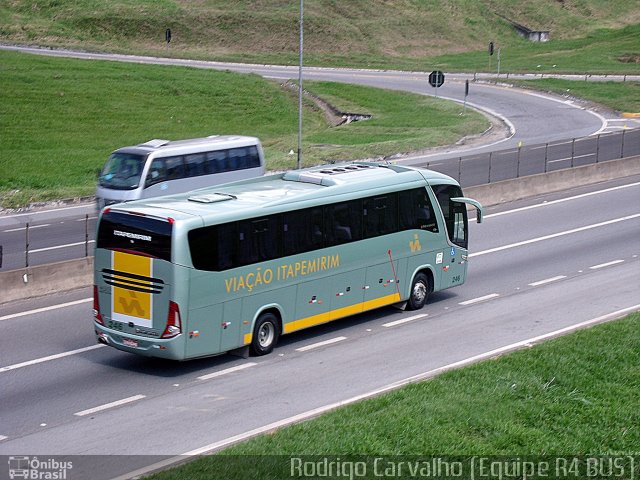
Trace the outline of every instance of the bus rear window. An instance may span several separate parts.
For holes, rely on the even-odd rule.
[[[97,248],[126,251],[169,261],[171,260],[171,245],[172,225],[169,221],[144,216],[134,215],[112,211],[108,211],[101,217],[97,238]]]

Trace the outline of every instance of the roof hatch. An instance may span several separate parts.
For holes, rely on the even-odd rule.
[[[209,193],[207,194],[195,195],[188,198],[189,202],[190,201],[207,204],[215,203],[235,199],[237,199],[237,197],[233,195],[221,193]]]
[[[157,148],[163,146],[171,142],[169,140],[159,139],[153,139],[149,141],[138,145],[141,146],[146,147]]]

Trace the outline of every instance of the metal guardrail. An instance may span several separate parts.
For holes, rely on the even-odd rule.
[[[632,156],[640,155],[640,127],[576,139],[527,146],[521,145],[515,148],[457,157],[457,160],[451,159],[428,162],[421,166],[446,174],[458,180],[463,187],[481,185],[564,169],[593,164]]]
[[[448,175],[458,180],[465,187],[487,184],[543,173],[640,155],[640,128],[575,139],[514,148],[426,163],[421,165]],[[96,218],[87,216],[81,221],[75,221],[65,228],[77,241],[64,246],[64,256],[59,246],[44,246],[48,236],[46,225],[32,223],[11,233],[16,238],[21,237],[24,241],[14,240],[13,245],[24,245],[23,251],[8,251],[6,243],[4,247],[4,263],[3,259],[3,246],[0,244],[0,270],[10,270],[29,266],[35,263],[42,264],[75,258],[88,257],[92,252],[93,237]],[[36,260],[32,262],[32,256],[37,256]]]

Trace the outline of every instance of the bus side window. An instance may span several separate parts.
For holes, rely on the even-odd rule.
[[[429,199],[427,191],[423,188],[419,188],[411,190],[399,192],[399,196],[400,230],[420,229],[435,233],[439,232],[431,203]]]
[[[278,237],[278,230],[277,226],[279,221],[279,216],[273,216],[257,220],[252,221],[253,230],[252,232],[253,248],[257,251],[258,261],[264,261],[273,259],[279,257],[279,247],[281,244]]]
[[[185,176],[185,171],[184,164],[182,156],[176,156],[174,157],[166,157],[165,162],[167,175],[167,179],[170,180],[184,178]]]
[[[214,254],[217,261],[216,270],[221,271],[238,266],[236,246],[234,240],[238,237],[237,229],[237,225],[234,221],[233,223],[223,224],[216,227],[217,234],[216,243],[216,249]]]
[[[335,245],[362,239],[362,200],[354,200],[332,205],[325,206],[325,226],[324,231],[327,244],[325,246]]]
[[[283,255],[288,256],[311,251],[322,247],[323,242],[321,225],[322,225],[322,208],[310,208],[308,209],[287,212],[282,215],[282,233]]]
[[[152,162],[148,173],[146,179],[145,184],[145,188],[164,181],[166,180],[165,158],[155,158]]]
[[[391,233],[398,231],[398,217],[397,196],[392,193],[386,195],[377,197],[371,197],[364,200],[365,238],[370,238]]]

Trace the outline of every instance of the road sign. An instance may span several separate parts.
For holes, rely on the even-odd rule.
[[[429,78],[428,80],[430,85],[433,87],[437,88],[443,85],[445,78],[445,77],[442,71],[434,71],[429,74]]]

